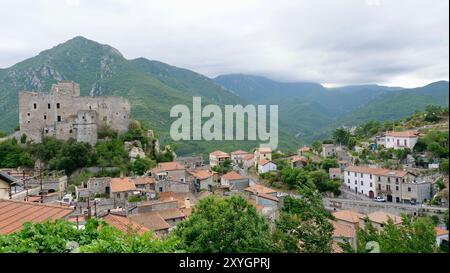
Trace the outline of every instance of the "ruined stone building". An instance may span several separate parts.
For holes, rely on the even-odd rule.
[[[20,135],[26,134],[27,140],[31,140],[35,142],[40,142],[44,136],[48,136],[63,140],[67,140],[71,138],[75,139],[80,142],[87,142],[91,144],[95,144],[97,140],[97,130],[102,126],[108,126],[112,129],[119,131],[119,133],[125,132],[128,128],[130,117],[130,105],[129,101],[121,97],[104,96],[100,97],[94,97],[80,96],[80,88],[79,84],[69,81],[63,81],[52,85],[51,92],[34,92],[24,91],[19,93],[19,113]]]

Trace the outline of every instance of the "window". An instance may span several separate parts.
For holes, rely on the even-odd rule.
[[[362,180],[361,183],[362,187],[364,184]]]
[[[350,177],[350,172],[348,170],[348,174]]]
[[[408,187],[408,192],[411,192],[411,187]]]
[[[398,191],[399,190],[399,186],[396,186],[396,190]]]
[[[69,133],[72,133],[74,131],[71,129],[70,128]]]
[[[370,179],[372,179],[372,174],[370,174]]]
[[[37,104],[35,102],[33,105],[34,109],[37,109]]]
[[[350,179],[348,179],[348,183],[350,183]]]
[[[389,184],[390,182],[390,178],[389,176],[387,180],[388,182]]]
[[[48,109],[51,109],[51,104],[49,102],[48,107]]]
[[[60,109],[60,103],[57,103],[56,105],[57,109]]]
[[[396,179],[396,183],[400,182],[399,181],[397,177]]]
[[[378,189],[381,190],[381,184],[378,184]]]
[[[381,177],[379,175],[378,179],[379,183],[381,181]]]
[[[47,130],[46,128],[45,133],[48,134],[49,132],[48,128]]]
[[[357,177],[357,173],[355,171],[355,177]]]
[[[30,113],[27,113],[27,116],[30,117]]]
[[[370,187],[373,187],[373,185],[374,184],[370,183]]]
[[[389,191],[391,190],[390,185],[386,185],[386,190]]]
[[[363,178],[363,173],[361,173],[361,178]]]
[[[47,116],[45,115],[43,117],[45,121],[47,118]]]
[[[57,121],[60,122],[61,122],[61,116],[57,116]]]
[[[357,185],[357,180],[355,180],[355,185]]]

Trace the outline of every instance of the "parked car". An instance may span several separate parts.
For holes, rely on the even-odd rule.
[[[374,201],[379,202],[386,202],[386,200],[381,196],[376,196],[378,197],[374,198]]]

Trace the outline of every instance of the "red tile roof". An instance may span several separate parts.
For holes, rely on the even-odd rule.
[[[250,154],[246,155],[242,158],[245,160],[250,160],[254,158],[254,155],[253,154]]]
[[[291,159],[292,162],[296,162],[300,161],[303,162],[307,162],[307,158],[303,156],[293,156]]]
[[[439,227],[435,227],[436,236],[441,236],[450,234],[449,233],[449,231],[441,228]]]
[[[408,174],[406,171],[398,170],[393,170],[381,168],[374,168],[363,166],[350,166],[345,169],[345,171],[347,171],[361,173],[372,174],[381,176],[402,177],[403,177]]]
[[[197,170],[193,169],[195,170],[189,170],[188,172],[193,176],[198,179],[203,180],[208,178],[212,176],[212,173],[208,170]]]
[[[333,233],[333,237],[337,237],[352,238],[356,236],[355,231],[355,230],[350,227],[343,224],[339,223],[335,221],[331,221],[331,222],[333,225],[334,229]]]
[[[388,222],[388,219],[393,219],[391,220],[395,223],[393,224],[400,224],[403,222],[402,221],[401,217],[388,213],[382,211],[379,211],[368,214],[367,217],[368,217],[370,221],[380,224],[384,224]],[[362,217],[363,220],[366,217]]]
[[[137,223],[126,217],[112,214],[108,214],[102,218],[109,224],[124,232],[128,232],[132,230],[137,232],[142,235],[143,234],[148,231],[149,231],[149,229]]]
[[[38,203],[2,199],[0,202],[0,234],[9,234],[20,230],[23,228],[23,224],[27,222],[41,223],[47,220],[63,219],[74,211],[70,208]]]
[[[150,171],[156,173],[163,172],[179,170],[184,170],[186,169],[185,166],[177,162],[160,162],[162,163],[158,163],[157,167],[154,168]]]
[[[231,152],[231,155],[245,155],[249,153],[247,152],[248,151],[239,150]]]
[[[111,192],[115,193],[120,192],[132,191],[136,190],[136,187],[129,177],[126,177],[122,178],[112,178],[111,181]]]
[[[208,155],[213,156],[214,156],[218,158],[224,158],[229,157],[229,154],[219,150],[212,152]]]
[[[387,132],[385,134],[386,136],[399,137],[404,137],[409,138],[418,137],[418,133],[419,132],[410,130],[411,131],[405,131],[397,132],[393,131]]]
[[[264,185],[257,184],[253,184],[253,185],[246,188],[245,187],[245,191],[250,192],[255,194],[259,193],[268,194],[272,193],[276,193],[277,191],[271,188],[263,186]]]
[[[272,163],[276,165],[275,163],[269,160],[263,159],[265,160],[261,160],[257,163],[262,166],[263,166],[269,163]]]
[[[245,179],[247,178],[243,176],[234,171],[231,172],[229,172],[221,177],[227,180],[238,180]]]
[[[337,220],[341,220],[347,222],[354,223],[352,224],[359,223],[359,218],[364,218],[364,215],[361,214],[357,212],[349,210],[344,210],[340,211],[337,211],[332,213],[332,214]]]
[[[168,229],[170,228],[170,226],[161,216],[158,212],[154,211],[152,212],[140,213],[135,215],[131,215],[130,218],[131,220],[140,224],[149,229],[156,231]]]
[[[298,149],[298,151],[303,152],[308,152],[312,149],[308,148],[310,147],[304,146],[303,147]]]
[[[152,177],[147,176],[143,176],[141,177],[133,178],[132,181],[133,181],[135,185],[139,185],[154,184],[155,182],[154,178]]]

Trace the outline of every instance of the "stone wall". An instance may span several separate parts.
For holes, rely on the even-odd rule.
[[[51,92],[34,92],[24,91],[19,93],[19,116],[20,132],[26,134],[29,140],[40,142],[43,136],[50,136],[65,140],[71,138],[92,143],[97,137],[97,128],[101,126],[108,126],[120,132],[125,132],[128,128],[131,107],[129,101],[120,97],[95,97],[79,96],[79,84],[64,82],[53,87]]]

